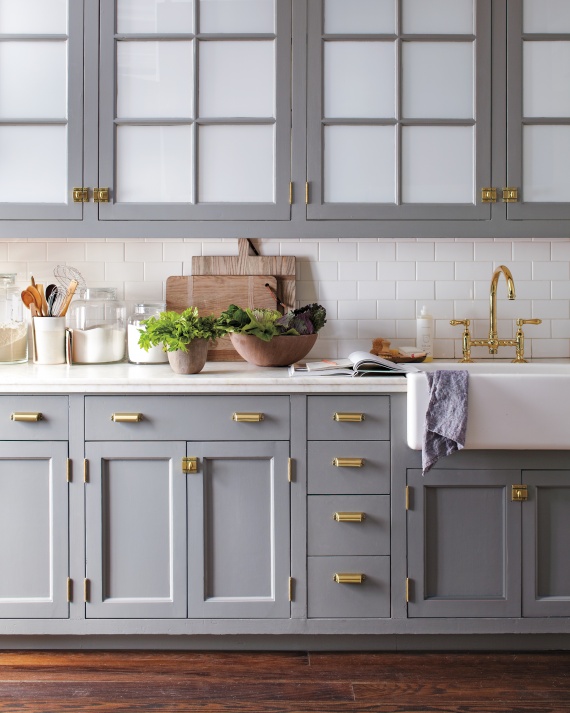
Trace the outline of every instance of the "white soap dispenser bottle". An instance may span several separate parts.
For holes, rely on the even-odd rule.
[[[425,361],[433,361],[433,319],[432,315],[428,314],[426,306],[422,306],[420,315],[417,319],[417,331],[416,346],[422,351],[426,352],[427,354]]]

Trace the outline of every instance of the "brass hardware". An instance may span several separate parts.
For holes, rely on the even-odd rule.
[[[292,205],[293,203],[293,184],[292,180],[289,184],[289,204]]]
[[[293,482],[293,460],[292,458],[288,458],[288,481],[289,483]]]
[[[72,482],[72,463],[71,459],[68,458],[66,462],[66,482],[68,483]]]
[[[288,600],[289,602],[293,601],[294,595],[294,581],[292,577],[289,577],[288,582]]]
[[[364,458],[333,458],[332,465],[336,467],[355,467],[359,468],[364,466],[365,462]]]
[[[87,459],[84,459],[83,476],[84,483],[89,483],[89,463]]]
[[[408,511],[410,510],[410,487],[408,484],[405,489],[405,510]]]
[[[359,573],[335,573],[333,576],[333,581],[340,584],[362,584],[366,578],[365,574]]]
[[[23,422],[37,422],[43,419],[43,416],[41,412],[13,412],[10,417],[12,421]]]
[[[236,422],[252,423],[264,421],[264,413],[252,413],[240,412],[236,412],[232,414],[232,420]]]
[[[527,324],[532,324],[537,325],[542,323],[542,319],[531,319],[525,320],[520,318],[516,320],[517,327],[516,338],[516,358],[511,363],[527,363],[527,361],[524,357],[524,334],[522,329],[522,325]]]
[[[497,199],[497,189],[494,187],[486,187],[481,189],[481,203],[495,203]]]
[[[193,474],[198,472],[198,461],[197,457],[182,457],[182,472],[185,474]]]
[[[67,601],[68,603],[72,602],[73,598],[73,581],[72,579],[68,577],[67,580]]]
[[[502,198],[503,202],[509,203],[518,202],[518,189],[515,187],[505,187],[502,191]]]
[[[511,486],[511,500],[515,502],[528,501],[528,489],[527,485],[523,484],[516,484]]]
[[[90,580],[86,578],[85,580],[84,578],[84,602],[88,603],[90,600]]]
[[[347,413],[335,412],[332,417],[333,420],[337,422],[361,422],[365,420],[365,415],[362,413]]]
[[[338,522],[352,522],[350,523],[363,522],[366,518],[366,513],[362,512],[335,512],[333,515],[333,519]]]
[[[143,421],[143,413],[120,413],[118,412],[111,415],[111,421],[118,423],[135,423]]]
[[[109,202],[110,199],[109,194],[109,188],[93,188],[93,196],[94,202],[98,203]]]
[[[84,187],[74,187],[72,190],[72,194],[73,202],[80,203],[89,202],[88,188]]]
[[[405,587],[405,599],[406,603],[409,603],[410,599],[410,578],[406,578]]]
[[[460,361],[460,363],[472,363],[470,348],[471,344],[471,340],[469,328],[470,324],[470,319],[464,320],[450,320],[450,326],[464,325],[464,330],[462,336],[462,347],[463,357]]]
[[[307,181],[305,185],[305,202],[307,206],[309,203],[309,196],[310,198],[309,189],[309,182]]]

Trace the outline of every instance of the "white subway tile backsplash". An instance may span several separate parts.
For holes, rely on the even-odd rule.
[[[358,299],[384,299],[393,300],[396,296],[396,281],[376,281],[359,281],[358,286]]]
[[[551,286],[551,297],[557,299],[570,299],[570,281],[552,281]]]
[[[125,262],[135,262],[156,263],[163,260],[163,254],[162,245],[158,243],[127,242],[125,245]]]
[[[551,256],[551,244],[548,240],[541,242],[513,242],[513,260],[517,262],[520,261],[549,261]]]
[[[533,318],[568,319],[570,316],[570,301],[566,300],[532,300],[532,314]],[[524,315],[519,315],[524,317]]]
[[[435,299],[469,299],[472,294],[473,283],[470,281],[453,280],[455,281],[441,281],[436,283],[435,288]]]
[[[35,261],[35,262],[47,260],[47,243],[38,241],[36,242],[12,242],[8,243],[8,260],[12,262]]]
[[[85,260],[88,261],[117,262],[124,260],[125,248],[125,242],[96,242],[86,241],[85,248]]]
[[[398,320],[408,320],[416,318],[416,304],[415,300],[377,300],[377,312],[378,318],[390,318]]]
[[[532,351],[531,353],[533,358],[567,358],[570,352],[570,339],[531,339],[531,345]]]
[[[442,280],[453,280],[455,271],[455,263],[439,261],[437,262],[418,262],[416,269],[416,278],[419,280],[432,280],[437,281]]]
[[[319,260],[319,242],[305,242],[287,241],[280,244],[281,245],[280,252],[282,256],[295,256],[299,259],[312,260],[316,262]]]
[[[553,262],[535,262],[533,264],[533,280],[566,280],[570,279],[570,265],[567,261]]]
[[[374,280],[376,277],[376,263],[352,262],[339,262],[339,280]]]
[[[334,280],[338,279],[339,267],[339,263],[335,261],[323,262],[317,262],[305,260],[300,260],[296,269],[298,278],[304,281],[309,281]]]
[[[380,262],[377,266],[377,280],[393,280],[397,281],[408,280],[416,280],[416,262]]]
[[[350,261],[352,262],[357,260],[358,248],[357,243],[338,243],[325,241],[319,242],[319,260],[326,261],[335,260],[333,261],[343,262]]]
[[[547,280],[524,281],[516,280],[515,287],[517,295],[532,299],[550,299],[552,295],[552,283]]]
[[[512,243],[486,242],[478,242],[474,244],[474,260],[480,262],[509,263],[513,258]]]
[[[144,263],[124,263],[126,262],[119,263],[107,262],[105,266],[105,280],[108,281],[122,282],[133,281],[144,281]]]
[[[455,279],[460,280],[483,280],[488,279],[490,281],[493,271],[493,264],[487,261],[467,262],[455,262]]]
[[[394,262],[396,258],[396,243],[363,242],[358,243],[358,261],[375,262]]]
[[[397,244],[396,249],[397,260],[402,261],[414,261],[418,262],[423,261],[433,261],[435,258],[435,244],[430,242],[425,242],[408,243],[404,242]]]
[[[202,252],[202,243],[189,243],[183,242],[165,241],[162,246],[163,253],[161,258],[166,261],[173,261],[188,262],[190,263],[193,256],[201,256]]]
[[[318,289],[319,299],[335,299],[339,300],[346,299],[356,299],[357,295],[357,280],[350,281],[346,281],[322,281],[318,283]]]
[[[474,244],[471,242],[455,242],[451,243],[447,242],[435,243],[435,260],[438,261],[472,261],[474,253]]]
[[[384,337],[388,339],[396,333],[396,324],[394,320],[358,320],[358,338],[363,339],[367,338],[374,339],[380,337]]]
[[[74,265],[76,261],[85,262],[85,244],[77,242],[47,242],[47,260]]]
[[[167,278],[171,276],[182,276],[182,262],[144,262],[144,281],[161,281],[166,282]]]
[[[404,281],[406,280],[396,283],[396,287],[397,297],[403,299],[429,300],[435,298],[435,285],[433,281]]]
[[[338,319],[352,319],[356,320],[361,319],[376,319],[377,315],[377,301],[373,300],[341,300],[338,304]],[[327,310],[327,314],[329,314],[328,309]]]

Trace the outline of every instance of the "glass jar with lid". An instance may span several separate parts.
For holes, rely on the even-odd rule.
[[[163,351],[162,345],[151,346],[147,352],[138,345],[140,335],[140,331],[144,329],[143,321],[153,316],[157,316],[166,309],[166,302],[148,302],[137,304],[135,308],[135,312],[129,317],[127,329],[128,361],[132,363],[139,364],[149,364],[168,363],[168,358],[167,353]]]
[[[73,300],[67,314],[67,326],[72,330],[72,362],[82,364],[107,363],[121,362],[125,355],[126,331],[126,305],[117,299],[116,288],[106,287],[100,288],[85,288],[82,292],[79,299]]]
[[[28,357],[28,325],[24,318],[21,291],[15,286],[15,273],[0,273],[0,363],[5,364],[26,362]]]

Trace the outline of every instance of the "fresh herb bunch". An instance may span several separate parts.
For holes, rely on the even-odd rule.
[[[189,307],[181,313],[170,311],[161,312],[158,317],[153,316],[141,322],[145,330],[140,329],[139,346],[146,351],[151,347],[161,344],[164,351],[170,352],[179,351],[188,351],[187,345],[194,339],[205,339],[214,340],[226,331],[221,325],[220,320],[211,315],[202,317],[198,316],[198,309],[194,307]]]
[[[268,342],[275,336],[289,335],[294,336],[313,334],[319,331],[326,322],[326,309],[320,305],[314,303],[296,310],[290,311],[284,315],[275,310],[260,308],[242,308],[232,304],[220,316],[220,323],[225,331],[256,336],[262,340]]]

